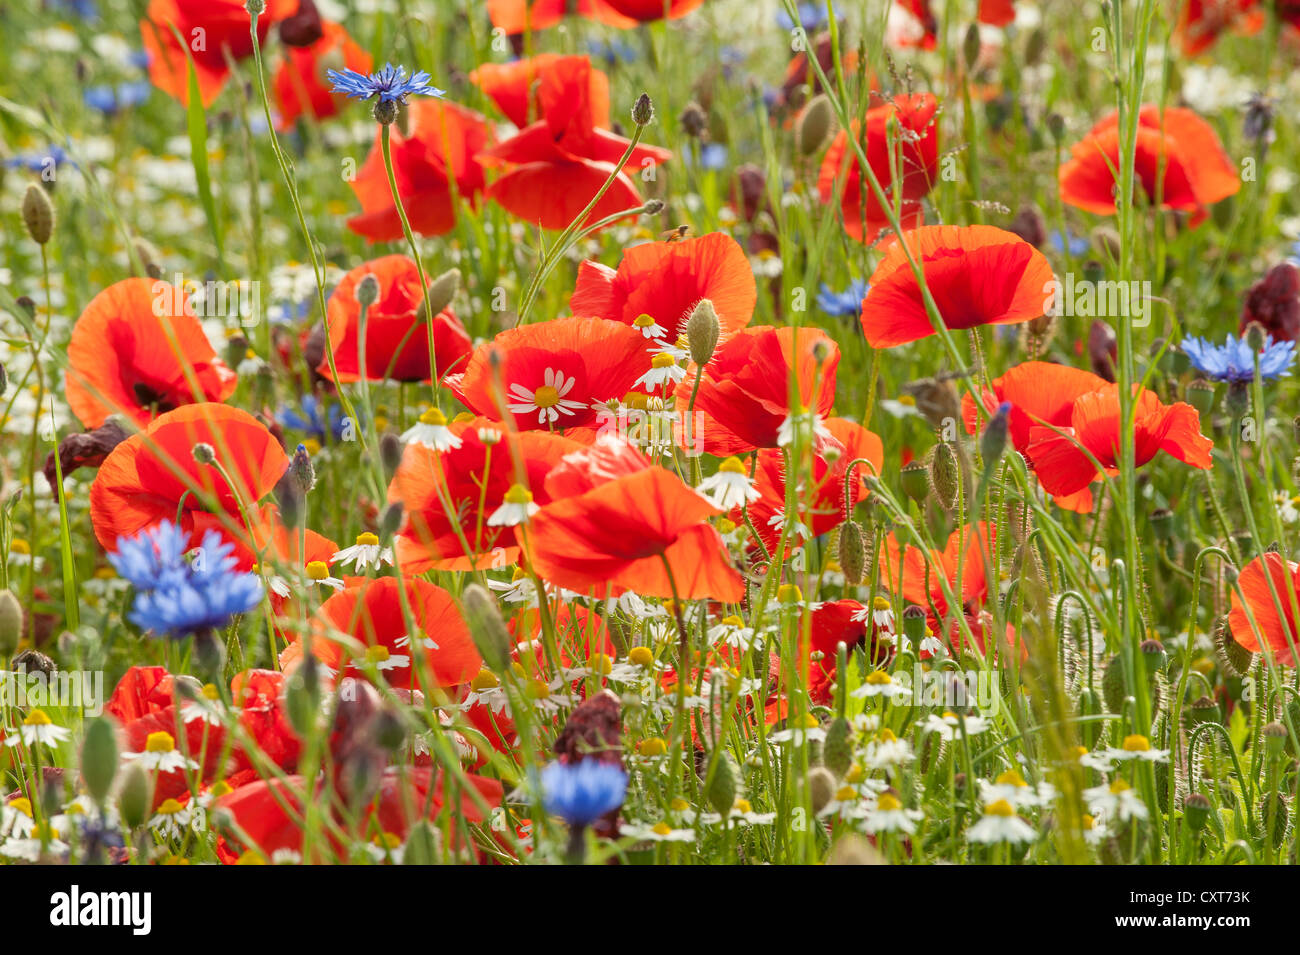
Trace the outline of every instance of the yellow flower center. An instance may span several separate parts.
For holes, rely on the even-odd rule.
[[[881,794],[878,798],[877,805],[878,810],[883,811],[896,811],[902,808],[902,804],[896,797],[891,794],[886,792]]]
[[[897,738],[893,731],[887,728],[883,728],[879,732],[876,737],[879,742],[886,743],[890,743],[897,742]]]
[[[802,600],[802,594],[800,588],[794,584],[784,584],[779,587],[778,592],[778,600],[782,603],[794,603]]]
[[[1110,792],[1114,795],[1118,795],[1131,789],[1131,787],[1127,782],[1122,779],[1115,779],[1110,786]]]
[[[308,437],[304,439],[302,443],[306,449],[310,456],[314,456],[321,451],[321,445],[316,439]]]
[[[736,615],[728,615],[721,620],[722,625],[731,627],[740,628],[745,624],[742,618]]]
[[[813,713],[803,713],[799,718],[799,722],[802,728],[809,729],[814,728],[820,725],[818,718]]]
[[[1017,771],[1013,770],[1006,770],[996,777],[995,782],[1000,785],[1010,785],[1020,787],[1026,787],[1027,783]]]
[[[635,646],[630,649],[628,653],[628,660],[635,665],[648,668],[654,663],[654,653],[650,648],[643,646]]]
[[[29,818],[33,817],[32,807],[29,799],[25,797],[20,797],[13,800],[7,804],[10,808],[25,815]]]
[[[660,352],[653,357],[652,362],[652,368],[661,369],[675,366],[677,362],[673,354],[669,352]]]
[[[234,791],[232,786],[224,780],[219,780],[211,786],[210,792],[214,798],[219,798],[228,794]]]
[[[752,813],[752,805],[746,800],[742,798],[737,798],[733,806],[733,811],[744,814]]]
[[[861,765],[857,763],[853,763],[845,775],[845,782],[851,785],[855,785],[860,783],[865,779],[866,775],[865,771]]]
[[[892,606],[889,600],[883,596],[877,595],[873,601],[873,607],[875,611],[881,612],[890,610]]]
[[[209,682],[202,687],[201,694],[207,701],[215,701],[219,699],[219,692],[216,686]]]
[[[551,692],[549,685],[543,680],[537,679],[529,682],[526,686],[526,694],[529,698],[537,700],[549,699]]]
[[[372,841],[374,845],[387,850],[393,850],[401,845],[401,838],[396,834],[388,831],[375,835]]]
[[[11,543],[10,549],[11,553],[26,555],[30,555],[31,551],[30,544],[24,539],[18,538],[14,538]]]
[[[390,650],[384,645],[375,645],[367,648],[365,655],[366,662],[377,664],[388,661],[390,657]]]
[[[481,669],[472,679],[470,685],[471,689],[476,692],[481,692],[484,690],[494,688],[500,686],[500,680],[495,674],[486,669]]]
[[[725,518],[718,519],[717,530],[723,534],[728,534],[735,530],[737,525],[729,519]]]
[[[1009,818],[1015,816],[1015,811],[1009,802],[1004,799],[1000,799],[985,808],[985,815],[994,815]]]
[[[739,457],[732,456],[725,459],[719,466],[719,472],[745,474],[745,468]]]
[[[880,670],[876,670],[867,676],[866,682],[871,685],[887,685],[892,683],[892,678],[886,671]]]
[[[474,415],[467,411],[457,413],[453,420],[454,423],[466,423],[474,420]]]
[[[379,538],[376,534],[369,532],[365,532],[356,536],[355,544],[359,546],[378,546],[379,542]]]
[[[954,720],[958,719],[957,714],[951,711],[945,711],[942,715],[942,719],[947,720]]]
[[[173,798],[168,798],[157,808],[157,813],[163,815],[175,815],[183,810],[182,804]]]
[[[610,656],[602,653],[595,653],[588,659],[588,665],[593,672],[600,675],[607,675],[612,671],[613,665],[613,661]]]
[[[529,490],[521,485],[516,483],[511,486],[504,496],[504,501],[509,504],[521,505],[533,502],[533,495]]]
[[[653,737],[639,742],[637,748],[638,754],[644,757],[655,757],[665,755],[667,751],[667,742],[661,738]]]
[[[670,803],[670,809],[675,812],[681,812],[687,810],[689,807],[689,803],[684,799],[680,797],[675,797]]]
[[[1084,830],[1089,830],[1093,829],[1095,825],[1095,821],[1093,816],[1085,813],[1082,818],[1082,822]]]
[[[665,822],[661,821],[651,828],[654,833],[660,836],[668,836],[672,831],[671,827]]]
[[[418,420],[422,424],[430,426],[446,426],[448,422],[444,413],[438,407],[431,407],[425,411],[420,415]]]
[[[1126,737],[1123,741],[1122,748],[1128,752],[1145,752],[1150,751],[1151,747],[1148,738],[1142,735],[1135,734]]]
[[[634,327],[642,329],[650,327],[656,324],[655,319],[647,313],[641,313],[632,323]]]
[[[42,709],[34,708],[24,720],[24,725],[29,726],[43,726],[52,724],[52,720]]]
[[[148,734],[146,741],[145,751],[152,753],[164,753],[173,751],[175,747],[175,742],[173,736],[165,731],[159,731]]]
[[[846,785],[838,790],[835,795],[836,800],[842,802],[850,801],[858,798],[858,793],[852,786]]]
[[[328,564],[323,561],[309,561],[306,566],[306,571],[307,575],[311,580],[318,581],[322,581],[330,577],[330,572]]]
[[[266,860],[257,850],[248,850],[240,855],[235,863],[238,865],[266,865]]]
[[[560,396],[556,388],[549,385],[543,385],[534,392],[533,399],[534,405],[540,409],[553,407],[559,402]]]

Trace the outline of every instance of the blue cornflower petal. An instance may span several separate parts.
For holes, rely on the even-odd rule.
[[[819,308],[827,314],[836,317],[857,316],[861,311],[861,304],[871,286],[865,279],[853,279],[843,292],[836,292],[823,282],[816,300]]]
[[[541,775],[544,806],[548,812],[559,816],[572,826],[585,827],[623,804],[629,775],[620,767],[589,758],[575,764],[553,762],[543,769]]]
[[[1227,335],[1223,345],[1215,345],[1208,340],[1196,338],[1184,338],[1181,347],[1193,367],[1207,379],[1228,382],[1252,382],[1255,376],[1255,356],[1244,337]],[[1296,343],[1292,341],[1274,341],[1269,334],[1259,355],[1259,371],[1261,380],[1276,379],[1289,370],[1295,358]]]
[[[405,68],[386,64],[383,69],[368,75],[349,69],[327,71],[327,76],[333,82],[332,92],[344,94],[351,98],[366,99],[377,97],[383,102],[405,102],[408,95],[444,96],[444,91],[430,85],[430,75],[423,71],[418,72],[408,78]]]

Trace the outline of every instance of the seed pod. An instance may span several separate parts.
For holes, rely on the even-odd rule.
[[[495,600],[483,587],[477,584],[469,584],[462,593],[462,607],[476,647],[488,668],[498,674],[504,672],[510,662],[510,637]]]
[[[717,761],[712,779],[706,793],[706,797],[711,807],[725,819],[729,814],[736,800],[737,788],[734,770],[727,755],[723,753]]]
[[[1121,713],[1123,709],[1123,703],[1129,692],[1123,668],[1123,662],[1119,656],[1114,656],[1104,666],[1102,685],[1102,694],[1109,713]]]
[[[461,281],[461,274],[458,269],[454,268],[441,274],[429,284],[427,299],[427,311],[422,314],[436,316],[451,304],[460,287]]]
[[[111,788],[118,766],[118,752],[114,728],[111,722],[102,717],[86,722],[84,740],[81,753],[81,776],[87,790],[98,806],[102,806]]]
[[[48,193],[39,185],[33,183],[28,185],[21,204],[21,214],[24,225],[30,237],[41,246],[47,244],[52,236],[55,224],[55,210]]]
[[[701,368],[713,357],[721,332],[720,322],[713,303],[705,297],[693,309],[687,321],[685,332],[692,361]]]
[[[847,584],[855,585],[861,582],[865,568],[866,552],[862,527],[855,520],[849,520],[841,527],[838,544],[838,560]]]
[[[941,442],[934,447],[930,465],[930,481],[939,502],[946,510],[951,510],[957,501],[960,479],[959,463],[952,446],[946,442]]]
[[[1184,800],[1184,815],[1189,825],[1194,832],[1201,832],[1207,823],[1213,807],[1209,799],[1203,794],[1194,792],[1187,795]]]
[[[438,864],[442,857],[442,834],[428,820],[422,819],[414,824],[409,831],[404,845],[402,865],[431,865]]]
[[[133,761],[124,772],[121,786],[118,796],[118,807],[121,818],[129,829],[139,828],[146,821],[152,799],[152,787],[147,773],[138,761]]]
[[[822,748],[823,765],[841,779],[848,771],[852,761],[852,753],[850,741],[850,724],[845,717],[836,717],[828,726]]]
[[[911,461],[901,469],[900,476],[902,488],[906,495],[918,504],[924,500],[929,491],[929,474],[927,468],[920,461]]]

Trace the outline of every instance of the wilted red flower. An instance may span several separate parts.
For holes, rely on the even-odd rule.
[[[1241,596],[1233,589],[1228,621],[1233,639],[1244,648],[1253,652],[1264,652],[1265,644],[1277,663],[1284,666],[1296,666],[1292,645],[1300,646],[1300,633],[1297,629],[1295,605],[1300,602],[1300,566],[1275,552],[1266,552],[1254,558],[1241,571],[1238,580]],[[1278,611],[1278,603],[1281,607],[1281,617]]]
[[[937,124],[933,121],[938,105],[933,95],[924,93],[901,96],[867,111],[862,126],[854,124],[854,135],[858,137],[871,170],[889,199],[892,208],[895,196],[901,200],[900,220],[905,229],[920,225],[923,219],[921,200],[937,181],[938,149]],[[821,165],[818,184],[820,201],[825,204],[839,200],[846,231],[858,241],[873,241],[889,223],[886,212],[877,201],[849,144],[848,132],[841,129],[832,140]],[[889,131],[894,123],[902,130],[891,139]]]
[[[151,0],[140,25],[144,49],[148,53],[150,78],[157,87],[184,104],[189,104],[187,49],[193,61],[203,106],[208,106],[216,99],[230,73],[227,56],[236,60],[252,55],[253,49],[249,14],[242,0]],[[263,43],[271,24],[295,14],[298,0],[267,0],[265,10],[258,18],[258,42]]]
[[[702,299],[709,299],[718,315],[723,339],[749,324],[758,298],[753,271],[745,252],[735,240],[723,233],[713,233],[676,242],[648,242],[625,249],[617,270],[588,259],[580,265],[575,289],[570,299],[570,308],[577,316],[592,316],[619,321],[639,328],[646,338],[663,338],[672,343],[684,332],[687,319]]]
[[[1120,410],[1118,385],[1110,384],[1075,399],[1064,435],[1044,426],[1031,426],[1026,453],[1044,489],[1057,498],[1057,503],[1074,511],[1088,511],[1093,506],[1089,484],[1102,477],[1092,459],[1097,461],[1109,476],[1117,475]],[[1135,467],[1147,463],[1161,451],[1195,468],[1210,469],[1213,441],[1201,434],[1199,414],[1191,405],[1181,402],[1165,406],[1153,392],[1135,387]]]
[[[507,170],[486,190],[489,196],[518,218],[547,229],[561,230],[574,221],[614,172],[631,141],[608,130],[608,89],[592,79],[593,68],[586,57],[563,57],[539,74],[537,96],[540,118],[505,141],[479,153],[478,158],[486,166]],[[671,153],[658,147],[639,144],[583,225],[641,205],[642,199],[627,172],[646,170],[671,158]]]
[[[1242,335],[1251,322],[1259,323],[1276,341],[1295,341],[1300,339],[1300,269],[1289,262],[1284,262],[1272,268],[1246,292],[1241,313],[1239,328]]]
[[[187,405],[161,416],[121,443],[105,458],[90,489],[90,511],[96,538],[105,550],[116,551],[118,536],[130,536],[165,519],[179,523],[180,527],[200,539],[209,528],[220,531],[227,539],[238,541],[245,535],[236,498],[250,509],[271,492],[290,464],[281,446],[264,426],[245,411],[213,403]],[[234,485],[233,489],[215,467],[195,461],[194,445],[207,444]],[[211,499],[217,507],[217,514],[206,510],[205,501]]]
[[[282,130],[291,129],[299,116],[308,113],[318,120],[335,116],[347,101],[346,96],[329,92],[331,85],[326,76],[326,70],[344,68],[368,75],[373,65],[371,56],[355,43],[341,25],[330,21],[320,21],[321,36],[308,46],[286,46],[284,56],[274,77],[274,91],[279,113],[278,127]]]
[[[1163,208],[1194,213],[1193,225],[1205,217],[1205,207],[1236,193],[1240,187],[1239,172],[1226,154],[1213,128],[1188,109],[1147,104],[1139,111],[1136,147],[1135,181],[1153,205],[1158,194]],[[1059,169],[1060,198],[1067,204],[1104,216],[1116,213],[1116,171],[1120,165],[1120,134],[1117,111],[1101,119],[1079,143],[1072,147],[1071,156]]]
[[[365,666],[372,664],[392,687],[412,690],[423,686],[426,671],[437,687],[453,687],[466,683],[481,669],[482,661],[454,598],[445,590],[418,578],[406,579],[404,598],[397,577],[351,578],[346,587],[324,601],[314,618],[311,651],[336,678],[365,676]],[[303,646],[296,637],[280,655],[281,666],[289,671],[302,659]],[[364,645],[365,650],[358,656],[336,637],[340,633]],[[408,628],[407,612],[416,630]]]
[[[108,287],[92,298],[74,326],[67,350],[66,397],[70,408],[86,428],[98,428],[110,414],[121,414],[142,427],[159,414],[196,401],[191,379],[200,391],[199,401],[224,401],[236,388],[236,375],[215,354],[182,288],[144,278],[127,278]]]
[[[811,411],[823,418],[828,417],[834,398],[839,351],[835,342],[819,329],[763,326],[742,329],[716,350],[713,359],[705,367],[695,399],[691,434],[683,434],[683,444],[693,443],[707,453],[724,456],[779,446],[780,431],[792,414]],[[693,390],[697,369],[690,370],[675,391],[678,407],[686,408]],[[789,408],[792,372],[796,378],[802,408]]]
[[[401,123],[390,127],[390,148],[396,185],[413,232],[432,237],[450,231],[456,223],[456,198],[473,203],[484,187],[484,171],[476,156],[495,139],[491,124],[479,113],[441,99],[416,99],[407,104],[407,131],[403,133]],[[349,229],[372,242],[399,240],[404,234],[387,176],[377,133],[374,145],[351,185],[364,212],[347,221]]]
[[[732,564],[718,531],[706,521],[721,512],[673,473],[652,463],[640,452],[613,435],[603,435],[590,447],[568,454],[547,477],[544,486],[552,501],[535,513],[521,537],[526,559],[544,580],[581,593],[619,593],[630,590],[642,595],[737,602],[744,596],[744,581]]]
[[[883,465],[883,444],[878,436],[855,422],[840,418],[830,418],[824,423],[832,438],[813,458],[811,480],[800,477],[795,523],[788,538],[791,547],[799,546],[807,540],[827,533],[844,522],[854,506],[866,496],[865,478],[880,475]],[[749,505],[750,516],[770,555],[775,551],[785,522],[786,492],[784,457],[778,449],[759,450],[754,486],[761,496]],[[870,463],[855,465],[847,501],[845,496],[848,465],[861,459]]]
[[[535,504],[549,501],[542,479],[564,455],[580,448],[578,443],[558,435],[537,431],[508,434],[504,425],[482,419],[450,425],[459,444],[441,452],[417,443],[408,444],[388,489],[388,501],[404,506],[404,521],[397,543],[397,557],[405,570],[416,573],[435,567],[442,569],[465,569],[480,566],[504,566],[517,560],[518,549],[508,527],[488,524],[493,513],[502,505],[513,484],[519,484],[533,495]]]
[[[954,330],[974,328],[982,325],[1020,323],[1042,316],[1055,280],[1050,264],[1040,252],[1017,235],[995,227],[979,225],[966,227],[950,226],[924,226],[903,234],[913,256],[922,264],[925,281],[946,326]],[[868,343],[875,348],[892,347],[929,336],[935,332],[923,302],[922,292],[901,243],[894,240],[870,280],[870,289],[863,301],[861,321]]]
[[[1266,22],[1266,13],[1258,0],[1181,0],[1179,5],[1180,13],[1175,29],[1175,36],[1185,56],[1192,57],[1206,51],[1215,43],[1222,32],[1229,29],[1242,34],[1252,35],[1260,30]]]
[[[405,255],[389,255],[364,263],[347,273],[332,292],[327,305],[329,340],[340,382],[353,382],[360,379],[360,305],[356,296],[358,284],[368,275],[374,275],[379,285],[378,299],[366,310],[365,379],[429,382],[431,365],[428,326],[421,320],[425,300],[416,263]],[[471,350],[471,338],[449,305],[436,316],[433,323],[437,379],[454,370],[464,370],[464,363]],[[318,374],[331,378],[328,358],[323,358],[316,369]]]
[[[488,418],[510,413],[518,430],[562,430],[596,424],[602,404],[625,395],[650,367],[651,359],[644,337],[635,329],[616,321],[595,318],[562,318],[507,330],[473,350],[463,375],[448,376],[447,384],[469,409]]]

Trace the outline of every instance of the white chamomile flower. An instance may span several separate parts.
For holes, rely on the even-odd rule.
[[[370,842],[365,845],[364,850],[374,863],[379,864],[388,863],[401,866],[404,854],[404,846],[401,839],[397,834],[386,831],[382,833],[377,833]]]
[[[894,680],[889,673],[883,670],[876,670],[869,674],[863,684],[849,694],[854,698],[859,699],[879,696],[888,699],[903,699],[911,696],[911,690]]]
[[[439,408],[433,407],[424,411],[419,417],[418,422],[400,436],[404,442],[421,445],[440,452],[456,449],[462,446],[463,440],[450,430],[446,416]]]
[[[311,561],[306,564],[305,572],[308,579],[324,587],[340,590],[344,588],[345,583],[341,578],[332,577],[328,563],[321,561]]]
[[[1037,831],[1027,822],[1017,815],[1015,808],[1006,800],[998,800],[993,803],[985,806],[982,818],[967,830],[967,837],[969,841],[982,844],[1005,843],[1026,843],[1034,841],[1037,837]]]
[[[180,838],[196,820],[195,810],[182,804],[173,798],[168,798],[161,803],[149,821],[149,827],[164,838]]]
[[[69,824],[66,816],[57,815],[50,818],[47,822],[33,825],[26,836],[9,836],[0,846],[0,854],[6,857],[36,863],[44,856],[48,858],[62,857],[70,851],[70,845],[61,839],[61,835],[67,828]]]
[[[888,832],[899,832],[910,835],[916,831],[916,823],[925,815],[919,810],[905,809],[899,799],[890,792],[884,792],[878,796],[875,809],[868,812],[864,817],[864,827],[869,833]]]
[[[16,838],[24,838],[30,835],[35,825],[34,815],[30,801],[25,797],[18,797],[0,805],[0,835]]]
[[[1086,843],[1094,846],[1100,844],[1109,834],[1105,823],[1097,821],[1091,814],[1085,814],[1082,818],[1082,833]]]
[[[518,383],[510,384],[508,410],[515,414],[537,414],[538,423],[543,425],[557,422],[561,414],[572,416],[577,411],[586,409],[582,402],[564,398],[576,384],[576,378],[566,376],[563,371],[547,368],[543,376],[544,384],[533,391]]]
[[[503,436],[502,432],[496,428],[488,427],[482,427],[477,430],[477,435],[480,442],[489,447],[498,444],[502,440]]]
[[[648,339],[655,338],[660,338],[666,335],[667,330],[663,326],[659,325],[653,317],[646,313],[642,313],[632,322],[632,326],[641,331],[644,337]]]
[[[202,720],[213,726],[218,726],[222,725],[225,709],[220,699],[219,692],[214,684],[209,683],[204,686],[196,699],[186,701],[183,705],[181,710],[183,721],[188,724],[197,720]]]
[[[16,747],[21,743],[29,747],[39,744],[54,747],[71,736],[71,730],[55,725],[43,709],[33,708],[20,726],[16,735],[9,736],[6,740],[9,746]]]
[[[669,351],[661,351],[652,358],[651,368],[634,383],[634,388],[643,386],[648,390],[666,388],[679,382],[685,377],[686,370]]]
[[[825,731],[817,717],[810,713],[805,713],[800,717],[796,717],[791,720],[785,729],[768,734],[767,739],[773,743],[783,743],[790,742],[796,745],[800,745],[806,741],[825,741]]]
[[[471,679],[468,693],[461,707],[467,709],[477,704],[485,705],[495,713],[501,713],[507,710],[509,705],[508,695],[497,676],[485,667]]]
[[[1148,738],[1137,734],[1125,737],[1120,748],[1109,748],[1103,751],[1105,756],[1118,762],[1134,761],[1157,762],[1168,762],[1170,750],[1153,749]]]
[[[144,751],[138,752],[128,752],[123,754],[123,759],[136,761],[146,769],[162,772],[167,772],[185,769],[196,769],[198,764],[176,749],[174,736],[165,731],[158,731],[148,734]]]
[[[778,429],[777,441],[779,447],[787,447],[794,439],[794,430],[797,426],[805,436],[810,436],[814,445],[820,445],[825,441],[833,438],[832,434],[826,426],[823,417],[815,412],[806,411],[787,415]]]
[[[746,627],[742,618],[736,615],[728,615],[707,631],[707,636],[711,645],[716,646],[726,645],[747,653],[754,640],[755,633],[752,628]]]
[[[737,456],[727,457],[720,465],[717,472],[702,482],[696,489],[720,510],[728,511],[759,499],[762,495],[754,486],[747,473],[743,464]]]
[[[517,526],[526,522],[541,508],[534,501],[532,493],[520,484],[515,483],[511,486],[503,497],[503,502],[489,517],[487,521],[488,526],[505,527]]]
[[[908,740],[899,740],[892,731],[885,727],[867,745],[861,756],[861,761],[866,768],[874,770],[898,767],[908,764],[915,758]]]
[[[1005,800],[1018,809],[1039,807],[1050,803],[1055,796],[1055,789],[1045,782],[1036,788],[1029,785],[1017,770],[1009,769],[1001,773],[991,782],[981,779],[979,783],[982,801],[987,804]]]
[[[625,823],[620,826],[620,835],[633,838],[641,841],[690,843],[695,841],[695,830],[688,828],[681,829],[675,828],[665,821],[660,821],[652,826],[641,824],[631,824]]]
[[[874,629],[891,633],[895,630],[895,616],[892,603],[888,598],[882,595],[876,595],[870,606],[865,606],[853,614],[851,618],[854,622],[866,623],[869,619]]]
[[[331,563],[337,563],[344,567],[353,564],[356,571],[363,572],[372,566],[379,568],[383,563],[393,564],[393,551],[391,547],[381,547],[378,536],[370,532],[365,532],[357,536],[354,546],[345,548],[335,553],[331,559]]]
[[[1108,785],[1104,784],[1084,790],[1082,796],[1094,815],[1123,822],[1132,819],[1142,820],[1148,818],[1149,810],[1138,794],[1128,783],[1121,779],[1117,779]]]
[[[942,715],[931,714],[922,726],[925,732],[938,734],[944,741],[950,741],[961,734],[961,729],[964,722],[966,736],[974,736],[984,732],[989,728],[989,721],[983,717],[978,715],[962,716],[946,710]]]
[[[776,818],[776,812],[759,813],[754,811],[749,801],[743,798],[737,798],[726,819],[731,823],[737,825],[772,825]],[[702,824],[715,825],[723,821],[723,817],[717,813],[706,813],[699,816],[699,820]]]
[[[410,667],[411,657],[405,654],[394,654],[382,643],[367,647],[365,654],[355,662],[360,669],[366,664],[373,665],[379,672]]]

